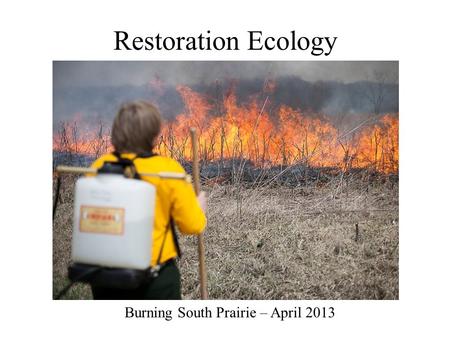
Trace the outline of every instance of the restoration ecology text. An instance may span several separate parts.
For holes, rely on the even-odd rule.
[[[134,50],[155,51],[165,50],[169,51],[173,50],[182,51],[205,51],[240,50],[240,40],[235,36],[222,36],[212,35],[210,30],[195,36],[166,36],[159,34],[148,36],[132,36],[125,31],[114,31],[114,50]],[[272,50],[309,52],[312,56],[330,55],[338,37],[321,36],[307,37],[300,34],[293,30],[286,34],[281,36],[275,36],[265,35],[263,31],[248,31],[247,49],[253,51]]]

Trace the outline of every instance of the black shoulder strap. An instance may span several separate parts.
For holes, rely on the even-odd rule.
[[[175,224],[174,223],[173,218],[171,218],[168,225],[167,225],[162,244],[158,255],[157,262],[156,264],[159,265],[161,262],[162,253],[169,229],[171,229],[171,230],[173,234],[174,242],[176,249],[178,258],[179,257],[181,257],[181,253],[177,235],[175,228]]]
[[[177,233],[175,227],[175,223],[172,217],[171,216],[170,222],[170,226],[173,234],[174,242],[176,249],[178,258],[179,257],[181,257],[181,251],[178,239]]]
[[[137,155],[131,159],[123,157],[121,153],[114,151],[112,154],[117,158],[117,162],[116,163],[120,165],[124,171],[125,176],[128,177],[136,179],[141,179],[141,177],[140,176],[133,161],[139,156]]]
[[[136,153],[136,155],[132,158],[131,159],[123,157],[121,153],[117,151],[113,151],[111,154],[117,158],[117,163],[118,163],[124,168],[128,167],[131,168],[131,174],[133,178],[137,179],[141,179],[141,178],[138,172],[134,163],[134,160],[138,158],[148,158],[158,155],[152,152],[146,152]]]

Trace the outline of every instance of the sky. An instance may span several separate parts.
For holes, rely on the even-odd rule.
[[[379,81],[380,75],[384,82],[398,83],[398,61],[393,61],[55,61],[53,77],[55,88],[102,86],[142,85],[147,83],[157,76],[167,85],[192,84],[201,82],[208,83],[221,79],[265,78],[269,77],[276,78],[282,76],[298,76],[307,81],[336,81],[346,83],[361,81]]]

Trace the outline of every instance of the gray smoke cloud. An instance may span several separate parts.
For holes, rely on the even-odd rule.
[[[166,85],[206,83],[229,78],[244,79],[291,76],[296,76],[310,82],[323,81],[335,81],[345,83],[351,83],[361,81],[377,82],[381,80],[386,83],[398,84],[398,61],[392,61],[54,61],[54,88],[102,86],[144,85],[156,77],[160,78]]]
[[[262,93],[267,79],[274,80],[275,85],[270,94],[270,101],[274,109],[282,104],[311,113],[322,113],[333,115],[345,112],[398,112],[398,62],[392,61],[203,61],[55,61],[53,65],[53,129],[57,130],[62,122],[77,119],[84,122],[87,126],[97,126],[100,120],[109,127],[118,108],[123,102],[139,99],[146,99],[156,103],[164,119],[172,119],[184,110],[184,103],[176,88],[177,85],[187,85],[214,104],[218,104],[231,91],[235,91],[239,104],[247,104],[250,98]],[[379,107],[374,107],[368,94],[383,94]]]

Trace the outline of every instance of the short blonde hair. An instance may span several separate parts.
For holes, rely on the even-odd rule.
[[[126,103],[121,106],[113,122],[111,137],[111,142],[117,152],[124,153],[143,153],[152,151],[155,145],[155,141],[160,132],[162,122],[160,113],[156,107],[150,102],[141,100]]]

